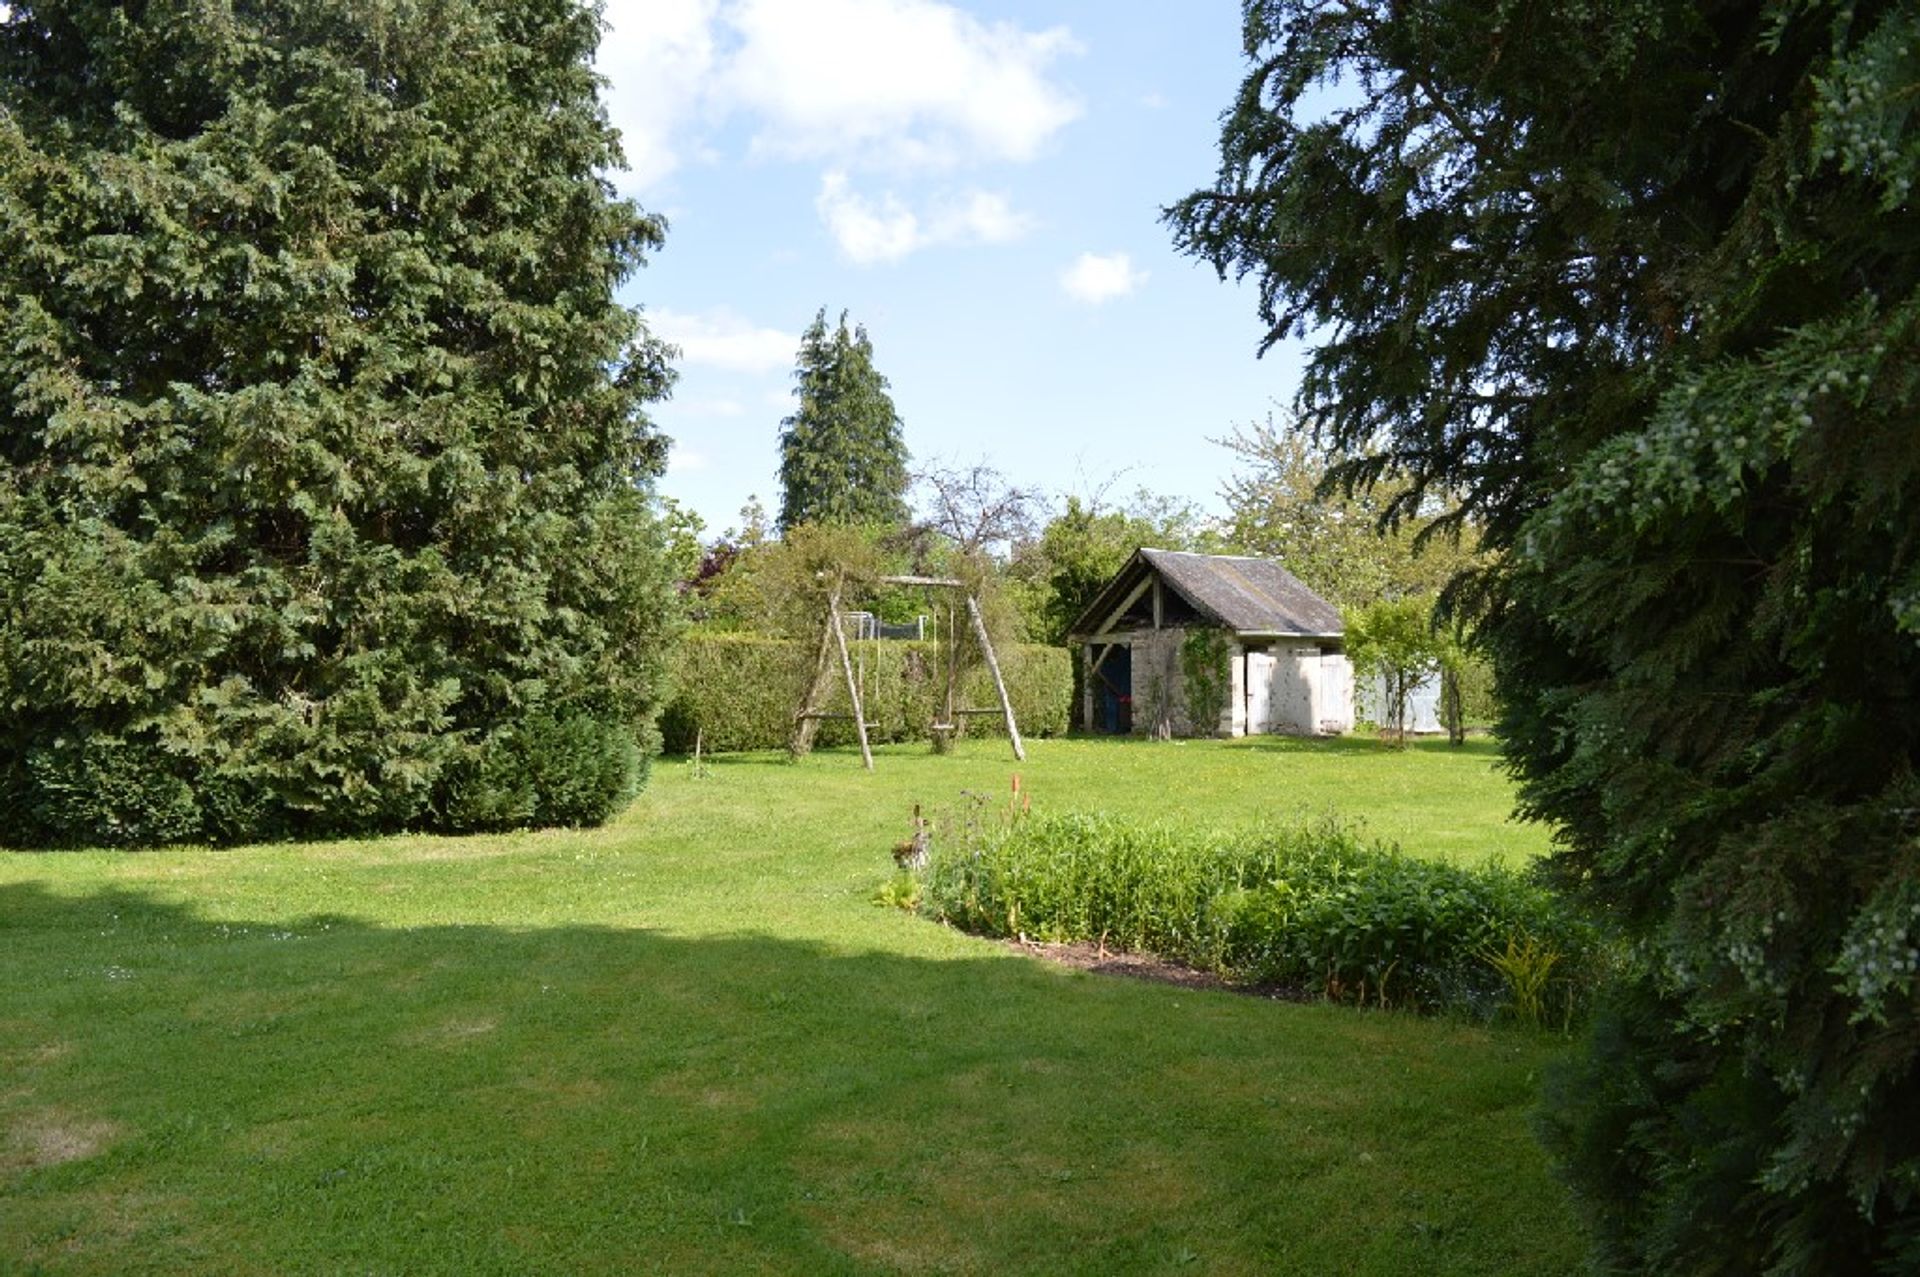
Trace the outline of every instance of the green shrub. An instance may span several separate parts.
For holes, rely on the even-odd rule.
[[[645,757],[630,733],[579,711],[558,715],[541,713],[497,730],[447,769],[442,826],[459,830],[503,829],[528,825],[596,825],[625,805],[638,789]]]
[[[793,715],[810,673],[816,649],[810,644],[739,633],[696,633],[683,636],[676,661],[675,692],[660,721],[668,753],[690,753],[698,733],[704,750],[714,752],[782,748],[789,742]],[[933,642],[882,641],[850,644],[872,740],[882,743],[925,739],[944,697],[943,649]],[[1072,662],[1064,649],[1035,645],[1008,645],[999,654],[1019,728],[1025,736],[1054,736],[1067,730]],[[970,670],[955,699],[963,706],[993,706],[998,703],[987,670]],[[819,744],[846,745],[856,739],[850,719],[830,719],[821,724]],[[963,722],[964,732],[991,735],[1005,733],[998,715],[975,715]],[[844,681],[836,672],[824,710],[846,714],[850,708]]]
[[[938,835],[927,877],[925,912],[969,931],[1058,941],[1093,941],[1182,960],[1240,981],[1308,987],[1339,1000],[1462,1012],[1486,1019],[1512,1002],[1517,1014],[1546,1008],[1572,1015],[1596,988],[1605,954],[1597,930],[1530,877],[1495,865],[1464,867],[1415,859],[1333,822],[1224,832],[1128,823],[1101,816],[1070,815],[969,823]],[[1551,987],[1531,990],[1536,1002],[1523,1006],[1494,960],[1512,946],[1557,954]]]
[[[533,824],[543,826],[595,826],[626,805],[638,791],[643,775],[643,755],[630,730],[578,712],[560,716],[540,716],[530,720],[521,736],[525,768],[532,779],[536,802]]]
[[[0,844],[29,846],[367,835],[433,827],[440,813],[469,808],[491,821],[528,804],[482,759],[457,802],[444,769],[531,714],[587,706],[607,730],[558,719],[537,754],[561,759],[535,787],[534,809],[584,819],[632,774],[620,742],[649,737],[680,606],[652,486],[667,451],[645,412],[672,384],[669,352],[615,292],[661,243],[665,224],[618,197],[599,175],[620,161],[592,71],[600,28],[586,5],[453,0],[429,7],[318,1],[210,8],[83,3],[0,8],[0,487]]]
[[[193,839],[201,827],[202,815],[192,787],[180,776],[178,765],[148,741],[78,734],[57,739],[26,754],[27,804],[16,814],[26,825],[34,843],[53,846],[140,846]]]

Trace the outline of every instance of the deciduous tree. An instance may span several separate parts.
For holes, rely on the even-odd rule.
[[[914,479],[922,494],[922,524],[965,555],[990,552],[1003,556],[1015,545],[1033,537],[1037,511],[1043,508],[1044,500],[1039,491],[1014,486],[998,470],[984,463],[960,466],[935,463],[921,470]]]
[[[1378,680],[1381,696],[1379,725],[1383,739],[1404,748],[1408,727],[1408,699],[1418,684],[1440,673],[1447,653],[1447,642],[1433,626],[1431,598],[1381,599],[1344,612],[1344,646],[1358,676],[1364,680]]]
[[[1409,509],[1400,499],[1408,484],[1396,475],[1346,491],[1332,472],[1340,457],[1314,441],[1311,432],[1294,422],[1278,423],[1270,419],[1237,429],[1221,442],[1239,459],[1239,468],[1221,488],[1229,512],[1222,536],[1240,552],[1279,559],[1296,577],[1336,606],[1360,608],[1381,600],[1433,595],[1471,563],[1478,531],[1471,523],[1441,522],[1449,504],[1436,493],[1424,508]]]

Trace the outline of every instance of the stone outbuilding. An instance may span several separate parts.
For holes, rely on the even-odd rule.
[[[1093,732],[1163,736],[1239,736],[1253,734],[1329,735],[1350,731],[1354,724],[1354,677],[1344,650],[1341,614],[1275,561],[1243,556],[1208,555],[1143,548],[1137,551],[1073,625],[1067,641],[1077,649],[1084,678],[1080,722]]]

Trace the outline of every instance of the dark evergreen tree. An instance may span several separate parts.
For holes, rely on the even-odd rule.
[[[1920,400],[1920,223],[1910,198],[1920,163],[1920,12],[1912,3],[1704,2],[1249,0],[1245,39],[1255,66],[1223,128],[1220,183],[1169,210],[1179,242],[1229,274],[1255,277],[1269,344],[1294,331],[1325,334],[1309,360],[1299,409],[1338,445],[1380,448],[1351,477],[1407,472],[1403,514],[1434,484],[1459,495],[1502,557],[1454,600],[1477,613],[1506,698],[1502,731],[1526,812],[1555,825],[1558,877],[1621,926],[1631,961],[1581,1068],[1553,1091],[1548,1133],[1593,1219],[1606,1270],[1738,1274],[1920,1272]]]
[[[673,606],[646,488],[664,448],[641,411],[671,380],[662,350],[611,293],[661,240],[662,223],[614,196],[601,174],[618,162],[617,140],[596,99],[597,12],[572,0],[293,0],[267,5],[157,0],[142,5],[14,0],[0,27],[0,706],[0,839],[23,844],[124,843],[600,820],[634,788],[649,748]]]
[[[888,381],[874,368],[872,345],[864,327],[848,328],[844,311],[835,330],[828,330],[824,307],[803,335],[796,367],[799,409],[781,423],[779,476],[783,492],[778,524],[783,531],[804,523],[893,526],[907,519],[908,455],[902,436],[902,424],[887,393]]]

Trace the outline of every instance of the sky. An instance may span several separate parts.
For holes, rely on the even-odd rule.
[[[1160,210],[1213,178],[1220,120],[1243,76],[1238,0],[1023,0],[608,0],[599,69],[630,166],[614,183],[671,224],[665,245],[622,291],[654,331],[683,350],[674,397],[651,414],[675,443],[661,491],[700,514],[712,534],[739,524],[741,506],[756,495],[775,512],[778,423],[793,410],[793,365],[801,331],[821,308],[867,327],[916,465],[992,465],[1019,486],[1119,500],[1139,486],[1215,510],[1232,455],[1211,441],[1291,400],[1299,352],[1279,348],[1261,360],[1254,288],[1220,281],[1209,266],[1175,253]]]

